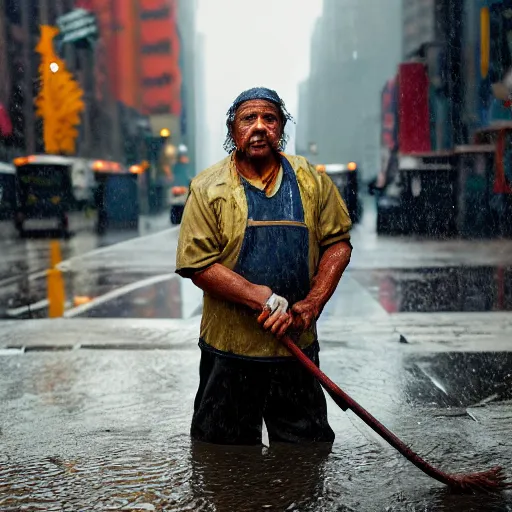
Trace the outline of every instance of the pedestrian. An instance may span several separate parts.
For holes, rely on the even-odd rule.
[[[278,339],[287,332],[315,363],[319,365],[319,347],[316,331],[316,321],[335,290],[351,256],[350,232],[351,223],[347,209],[337,189],[327,174],[319,172],[303,157],[284,154],[286,139],[284,128],[290,117],[284,103],[275,91],[260,87],[245,91],[237,97],[227,114],[227,136],[224,146],[229,156],[196,176],[192,181],[181,224],[177,254],[176,273],[190,279],[205,292],[199,342],[201,351],[200,382],[194,404],[191,432],[192,439],[221,444],[253,445],[261,443],[263,418],[267,427],[270,442],[333,442],[334,434],[327,420],[326,400],[318,382],[294,360]]]

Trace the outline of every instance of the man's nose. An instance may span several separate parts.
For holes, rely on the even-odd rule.
[[[261,116],[258,116],[256,120],[255,129],[262,130],[266,129],[265,128],[265,125]]]

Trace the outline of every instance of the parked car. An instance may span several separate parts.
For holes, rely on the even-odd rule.
[[[359,168],[355,162],[350,162],[347,164],[335,164],[317,165],[317,171],[326,173],[332,180],[335,185],[338,189],[347,207],[351,219],[354,224],[358,223],[362,216],[362,204],[360,200],[358,192]]]
[[[181,221],[186,201],[188,197],[189,187],[183,186],[175,186],[171,188],[170,207],[170,220],[171,224],[177,225],[181,223]]]

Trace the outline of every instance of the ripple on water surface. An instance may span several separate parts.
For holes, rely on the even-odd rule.
[[[3,464],[0,468],[0,511],[24,510],[29,511],[141,510],[241,512],[263,510],[336,512],[357,510],[364,511],[512,511],[512,496],[460,496],[452,494],[425,477],[392,451],[366,445],[347,448],[336,443],[331,454],[317,446],[274,446],[270,449],[212,446],[190,442],[187,436],[177,436],[149,451],[138,453],[122,443],[116,448],[94,456],[83,454],[71,460],[55,456],[37,460]]]

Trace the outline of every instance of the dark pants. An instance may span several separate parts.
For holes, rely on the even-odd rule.
[[[200,367],[200,382],[194,405],[194,412],[191,428],[191,436],[197,440],[218,444],[251,445],[262,444],[262,418],[267,426],[270,442],[322,442],[333,443],[335,435],[327,421],[326,401],[320,385],[296,360],[281,362],[264,362],[233,358],[215,354],[202,349]],[[318,352],[316,349],[310,356],[318,366]]]

